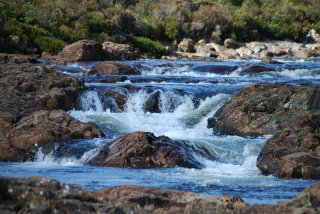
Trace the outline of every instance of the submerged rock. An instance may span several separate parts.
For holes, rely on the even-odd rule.
[[[88,72],[88,75],[94,74],[107,75],[138,75],[142,73],[136,68],[136,67],[118,63],[114,62],[103,62],[105,63],[100,63],[94,66],[91,71]]]
[[[234,95],[209,121],[208,127],[213,127],[214,132],[223,134],[245,136],[259,136],[269,134],[274,134],[273,138],[267,141],[258,158],[257,166],[266,174],[273,174],[279,177],[295,178],[320,179],[320,144],[318,127],[320,127],[320,95],[318,87],[292,86],[284,84],[273,84],[261,83],[243,90]]]
[[[91,192],[44,177],[14,178],[0,177],[0,210],[4,213],[107,213],[154,214],[161,213],[165,214],[174,213],[194,214],[219,213],[259,213],[272,214],[293,213],[298,211],[302,213],[317,213],[320,206],[320,184],[318,183],[307,189],[301,194],[294,199],[277,205],[259,205],[249,206],[239,196],[205,196],[188,192],[183,192],[150,187],[128,186],[116,187],[95,192]]]
[[[171,167],[175,167],[177,166],[189,168],[202,168],[205,166],[198,161],[197,161],[193,155],[197,151],[193,149],[189,142],[184,141],[172,140],[170,138],[163,136],[157,137],[153,134],[148,132],[135,132],[119,138],[112,142],[111,145],[106,145],[105,147],[101,148],[96,157],[91,160],[89,164],[101,166],[127,167],[142,168]],[[209,155],[204,152],[198,153],[212,159],[214,157],[208,157]]]

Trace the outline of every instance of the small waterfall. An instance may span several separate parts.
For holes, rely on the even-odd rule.
[[[102,102],[101,102],[97,92],[95,91],[85,91],[80,98],[80,106],[81,110],[86,111],[92,111],[103,112],[103,106]]]

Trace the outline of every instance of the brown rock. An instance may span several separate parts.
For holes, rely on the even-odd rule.
[[[46,152],[51,152],[53,148],[52,142],[56,142],[82,138],[91,138],[100,137],[104,135],[101,131],[97,129],[95,125],[89,124],[85,124],[70,117],[66,112],[62,110],[58,110],[48,111],[42,110],[34,113],[29,116],[23,118],[17,123],[14,126],[7,134],[8,141],[12,147],[19,149],[25,152],[30,152],[35,150],[38,148],[43,147]]]
[[[136,68],[136,67],[118,63],[114,62],[103,62],[105,63],[100,63],[94,66],[91,71],[88,72],[88,75],[94,74],[107,75],[138,75],[142,73]]]
[[[119,44],[111,42],[105,42],[101,45],[104,46],[101,48],[105,51],[106,51],[111,54],[113,60],[134,60],[138,57],[139,53],[139,51],[130,45],[126,44]]]
[[[232,49],[224,49],[226,50],[221,50],[223,51],[219,52],[219,57],[217,58],[222,59],[237,59],[239,56],[238,52],[236,50]]]
[[[320,139],[317,126],[320,127],[319,96],[319,92],[317,87],[290,86],[282,84],[265,84],[263,83],[250,87],[239,92],[233,96],[231,100],[225,103],[223,108],[221,108],[209,122],[208,126],[218,133],[245,136],[257,136],[269,134],[275,134],[271,139],[267,141],[258,158],[257,165],[259,169],[266,174],[273,174],[279,177],[295,178],[316,179],[320,179],[320,156],[318,151],[320,150]]]
[[[69,62],[82,61],[97,61],[105,59],[105,55],[101,44],[92,40],[81,40],[77,42],[66,46],[63,50],[63,51],[59,53],[60,58],[61,58],[65,61]]]
[[[189,168],[201,168],[204,166],[194,158],[192,154],[192,148],[188,146],[188,142],[182,141],[175,141],[165,136],[155,137],[152,133],[144,132],[135,132],[119,138],[112,142],[110,146],[106,146],[100,149],[96,157],[91,160],[89,164],[101,166],[128,167],[144,168],[167,167],[173,167],[177,166]]]
[[[294,57],[299,58],[305,58],[316,57],[320,56],[320,54],[313,51],[307,50],[298,50],[294,52]]]
[[[318,213],[320,197],[320,182],[309,188],[294,199],[277,205],[260,205],[248,206],[240,197],[234,196],[205,196],[188,192],[181,192],[173,190],[167,190],[158,188],[131,186],[116,187],[95,192],[91,192],[68,185],[43,177],[17,178],[12,178],[0,177],[0,210],[6,213],[84,213],[106,213],[115,214],[119,213],[144,214],[156,214],[183,213],[187,214],[232,213],[240,214],[251,213],[278,214],[289,214],[298,212],[305,213]]]
[[[179,51],[184,52],[194,53],[195,52],[195,48],[193,40],[188,38],[183,39],[180,43],[179,42],[178,49]]]

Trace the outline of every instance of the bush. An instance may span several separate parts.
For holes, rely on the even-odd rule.
[[[38,47],[39,47],[42,52],[47,52],[55,54],[59,53],[64,48],[65,44],[62,40],[57,39],[49,37],[39,37],[37,38],[36,38],[34,42],[35,42]]]
[[[128,36],[128,40],[136,47],[143,52],[150,53],[151,53],[158,57],[162,57],[161,56],[166,54],[166,48],[164,45],[157,41],[154,41],[144,37]]]

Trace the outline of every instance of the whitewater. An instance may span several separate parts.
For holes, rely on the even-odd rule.
[[[149,186],[214,195],[232,194],[242,196],[249,204],[272,204],[292,198],[298,192],[311,185],[315,181],[298,179],[294,180],[282,179],[263,175],[256,166],[256,159],[264,144],[270,136],[262,136],[255,138],[245,138],[237,136],[228,136],[213,132],[207,128],[207,120],[214,115],[233,94],[242,89],[258,82],[287,83],[293,85],[320,85],[320,59],[303,60],[288,59],[280,61],[284,64],[270,65],[264,65],[273,71],[254,73],[244,72],[248,67],[260,64],[259,60],[206,62],[179,61],[175,62],[156,60],[124,61],[120,63],[138,66],[142,74],[137,76],[127,76],[127,80],[110,83],[101,82],[111,76],[85,75],[98,62],[71,64],[59,67],[61,73],[78,77],[84,79],[87,89],[82,94],[75,109],[68,112],[71,116],[83,122],[95,123],[107,136],[103,138],[88,140],[77,140],[60,144],[51,154],[45,154],[39,150],[35,161],[24,163],[1,163],[0,173],[5,176],[49,176],[64,182],[88,189],[94,190],[116,186],[127,185]],[[177,140],[186,140],[196,149],[208,151],[213,158],[209,159],[193,154],[206,167],[202,169],[169,168],[151,169],[138,169],[90,166],[86,164],[96,155],[99,148],[109,143],[118,137],[134,131],[140,131],[151,132],[158,136],[164,135]],[[159,95],[159,111],[152,113],[145,110],[145,104],[149,98],[155,94]],[[121,107],[114,96],[107,96],[106,92],[117,91],[126,97],[125,104]]]

